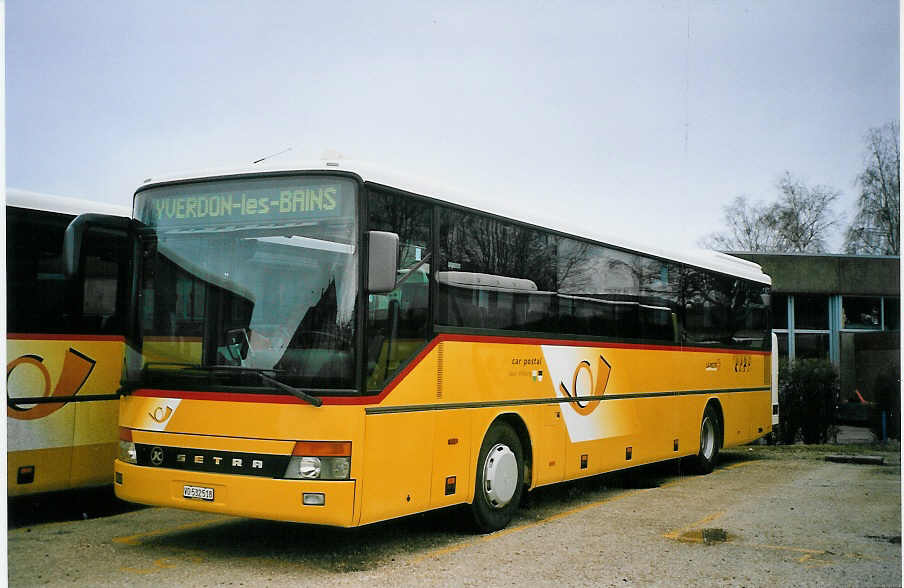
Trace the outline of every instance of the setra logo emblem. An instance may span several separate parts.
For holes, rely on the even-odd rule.
[[[162,448],[158,446],[156,446],[151,449],[150,456],[150,460],[153,466],[161,466],[164,461],[164,452]]]
[[[153,411],[148,413],[149,417],[158,423],[164,423],[169,419],[173,412],[172,408],[168,407],[158,406]]]

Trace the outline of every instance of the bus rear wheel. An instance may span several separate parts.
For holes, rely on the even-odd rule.
[[[722,424],[717,409],[710,403],[704,411],[700,429],[700,444],[698,454],[688,459],[688,464],[691,470],[699,474],[707,474],[712,472],[718,460],[718,455],[721,445],[721,438]]]
[[[476,529],[480,532],[487,533],[502,529],[509,523],[520,503],[523,490],[523,450],[518,434],[507,424],[500,421],[491,426],[483,441],[480,451],[475,479],[475,493],[471,508]]]

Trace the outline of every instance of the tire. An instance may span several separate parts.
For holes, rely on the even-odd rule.
[[[519,438],[511,426],[502,422],[497,422],[491,426],[481,445],[475,478],[475,493],[471,508],[476,529],[482,533],[490,533],[504,528],[511,520],[520,503],[523,492],[523,449]]]
[[[707,474],[712,472],[718,461],[718,455],[721,447],[722,431],[722,425],[719,414],[714,405],[708,404],[704,411],[700,428],[700,444],[698,454],[688,459],[688,464],[693,472],[700,474]]]

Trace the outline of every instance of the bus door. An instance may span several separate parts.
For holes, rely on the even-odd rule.
[[[81,343],[95,362],[90,377],[80,394],[107,397],[116,393],[120,386],[125,344],[124,336],[126,332],[130,271],[129,255],[130,242],[126,234],[88,230],[86,235],[82,261],[83,273],[77,280],[77,287],[80,298],[76,312],[86,332],[95,334],[95,340]],[[75,415],[70,483],[72,487],[107,484],[111,481],[112,463],[117,454],[118,431],[118,401],[113,399],[73,403]]]

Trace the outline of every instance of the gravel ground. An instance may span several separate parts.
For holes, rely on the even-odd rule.
[[[127,509],[111,505],[109,516],[71,522],[48,522],[33,505],[10,503],[10,529],[8,533],[9,579],[11,586],[71,584],[112,585],[274,586],[279,585],[453,585],[457,586],[550,585],[590,585],[605,586],[718,584],[723,585],[901,586],[901,494],[899,449],[872,446],[780,447],[755,446],[726,452],[721,466],[709,476],[684,476],[674,462],[536,490],[507,530],[481,537],[467,531],[465,510],[451,509],[349,530],[217,516],[160,508]],[[824,455],[843,452],[882,455],[887,465],[870,466],[824,462]],[[57,496],[53,502],[58,505],[72,500]]]

